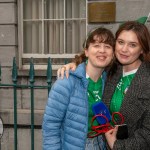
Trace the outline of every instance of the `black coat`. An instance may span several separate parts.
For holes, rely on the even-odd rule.
[[[124,140],[117,140],[114,144],[113,150],[150,150],[150,63],[145,63],[145,62],[141,64],[141,65],[132,81],[130,86],[124,98],[120,111],[120,113],[122,113],[125,118],[125,122],[128,126],[129,138]],[[122,67],[118,67],[118,69],[116,73],[109,79],[108,80],[105,86],[105,88],[103,96],[103,101],[109,108],[110,106],[110,101],[112,97],[116,87],[117,83],[119,82],[122,75]]]

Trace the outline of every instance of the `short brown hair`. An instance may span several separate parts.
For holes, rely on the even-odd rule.
[[[96,36],[99,38],[97,38],[98,42],[103,43],[104,43],[108,44],[113,47],[113,51],[114,50],[115,44],[115,39],[113,33],[109,30],[105,28],[101,27],[97,28],[93,30],[90,32],[89,33],[84,43],[83,44],[83,49],[85,50],[86,48],[87,50],[90,44],[90,43],[94,43],[97,41],[93,38]],[[83,50],[80,55],[76,55],[73,61],[73,62],[77,63],[75,64],[77,65],[87,60],[86,59],[85,53]]]

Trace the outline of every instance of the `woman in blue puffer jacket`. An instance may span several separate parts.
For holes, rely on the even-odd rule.
[[[86,59],[88,59],[87,63],[81,63],[78,67],[74,72],[70,71],[70,76],[67,80],[66,76],[63,80],[61,79],[56,80],[49,94],[48,100],[45,111],[43,121],[42,127],[43,137],[43,149],[46,150],[92,150],[92,149],[96,150],[105,149],[104,144],[101,137],[92,138],[88,139],[87,134],[91,129],[90,123],[93,116],[91,109],[92,105],[98,101],[101,101],[101,98],[105,80],[106,76],[104,69],[107,66],[112,62],[113,58],[113,53],[115,40],[113,34],[108,30],[104,28],[97,28],[89,34],[84,44],[84,54]]]

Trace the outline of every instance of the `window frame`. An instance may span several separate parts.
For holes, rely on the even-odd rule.
[[[77,54],[76,53],[70,54],[34,54],[30,53],[26,54],[23,52],[23,40],[24,42],[23,35],[23,21],[24,23],[23,16],[23,0],[18,0],[18,63],[19,69],[28,70],[30,66],[27,64],[28,65],[24,64],[23,63],[23,59],[30,59],[31,57],[34,58],[38,59],[41,58],[45,59],[50,58],[65,58],[63,59],[68,58],[75,58],[73,57]],[[35,70],[46,70],[47,66],[46,65],[38,64],[35,63]],[[87,5],[88,1],[86,0],[85,1],[86,7],[85,5],[86,11],[85,13],[86,17],[84,18],[78,18],[81,19],[85,19],[86,33],[87,35]],[[57,70],[62,64],[58,64],[56,65],[52,65],[53,70]],[[64,42],[64,46],[66,44],[65,40]],[[41,0],[42,2],[44,1],[42,0]],[[66,31],[66,29],[63,30]],[[72,20],[74,19],[73,17]],[[65,7],[64,8],[65,10]]]

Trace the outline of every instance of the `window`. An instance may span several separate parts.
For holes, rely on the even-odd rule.
[[[85,38],[86,34],[86,28],[87,24],[86,17],[86,0],[18,0],[18,4],[19,8],[18,13],[18,17],[19,21],[18,25],[19,55],[19,68],[27,69],[29,65],[29,58],[34,57],[34,62],[39,68],[43,67],[46,62],[48,57],[50,57],[53,65],[63,64],[66,58],[68,59],[73,58],[75,54],[79,53],[82,49],[82,44]]]

